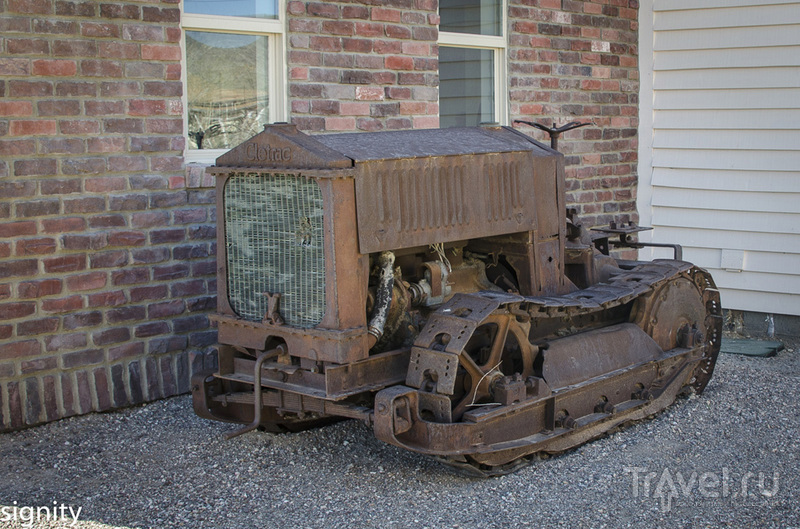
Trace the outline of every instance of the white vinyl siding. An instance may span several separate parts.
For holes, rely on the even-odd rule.
[[[724,308],[800,316],[800,1],[778,0],[652,0],[642,2],[640,13],[640,62],[642,81],[638,209],[641,223],[656,228],[642,239],[683,244],[685,259],[709,269],[721,290]],[[665,250],[642,251],[642,257],[667,257]]]

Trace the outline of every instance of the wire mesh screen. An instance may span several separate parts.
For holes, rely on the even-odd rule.
[[[323,202],[321,190],[316,182],[296,175],[240,173],[229,178],[224,191],[228,295],[231,306],[239,316],[252,321],[261,321],[268,309],[268,294],[281,293],[280,313],[287,324],[305,328],[313,327],[320,323],[325,311],[325,261],[323,247]]]

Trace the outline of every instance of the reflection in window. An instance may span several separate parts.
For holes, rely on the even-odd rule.
[[[502,0],[440,0],[439,4],[440,24],[440,31],[448,32],[498,36],[502,35]]]
[[[262,130],[263,126],[269,122],[268,102],[268,38],[264,36],[186,31],[187,92],[188,98],[188,125],[190,149],[229,149],[241,143]]]
[[[277,0],[184,0],[184,11],[185,13],[263,18],[277,19]]]
[[[494,50],[439,46],[440,97],[440,127],[473,126],[495,121],[494,114]]]

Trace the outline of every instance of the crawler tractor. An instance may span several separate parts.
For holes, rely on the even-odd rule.
[[[611,225],[603,231],[586,231],[565,204],[563,155],[512,128],[501,126],[307,136],[289,124],[275,124],[220,157],[209,171],[216,176],[218,223],[218,370],[195,375],[192,384],[195,412],[205,418],[247,424],[237,434],[259,428],[274,432],[300,430],[345,417],[363,421],[385,442],[430,456],[484,477],[514,471],[538,454],[559,452],[596,437],[624,423],[644,418],[668,406],[684,391],[702,392],[712,373],[721,338],[721,310],[718,292],[708,272],[680,260],[680,247],[674,246],[675,259],[646,262],[615,259],[608,254],[614,246],[643,247],[633,236],[640,228],[630,223]]]

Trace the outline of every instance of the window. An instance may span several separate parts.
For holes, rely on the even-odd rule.
[[[505,2],[501,0],[441,0],[439,4],[440,22],[439,46],[440,102],[440,127],[474,126],[487,122],[508,123],[506,69]]]
[[[283,0],[184,0],[184,13],[183,18],[185,65],[185,104],[187,139],[186,160],[207,162],[259,132],[267,122],[286,121],[285,83],[283,47]]]

